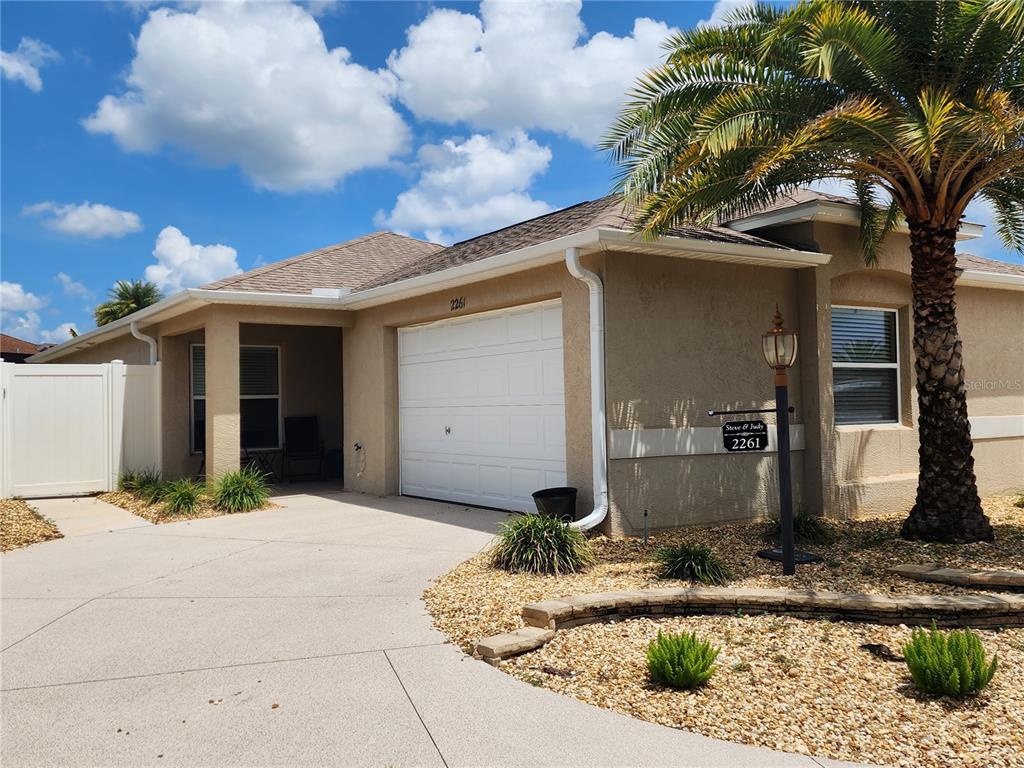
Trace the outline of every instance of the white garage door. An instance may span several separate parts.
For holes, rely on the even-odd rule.
[[[561,305],[557,300],[403,329],[399,331],[399,378],[401,485],[403,494],[520,511],[534,509],[531,493],[542,488],[566,484],[564,398]]]

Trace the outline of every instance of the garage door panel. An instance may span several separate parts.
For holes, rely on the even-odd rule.
[[[546,303],[400,331],[400,402],[402,493],[523,511],[533,508],[531,494],[539,488],[565,483],[565,421],[560,304]]]

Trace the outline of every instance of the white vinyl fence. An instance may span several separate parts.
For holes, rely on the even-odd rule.
[[[114,362],[101,364],[0,364],[3,398],[0,419],[0,497],[20,496],[25,498],[82,494],[115,489],[122,468],[161,468],[160,393],[160,365],[146,366]]]

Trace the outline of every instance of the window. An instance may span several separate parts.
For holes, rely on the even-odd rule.
[[[241,446],[248,449],[280,448],[280,349],[275,346],[263,346],[243,345],[240,349],[239,388],[240,392]],[[205,408],[206,386],[205,345],[193,345],[190,349],[191,371],[191,445],[193,453],[205,451]]]
[[[846,307],[832,307],[832,345],[833,385],[835,420],[837,425],[895,423],[899,421],[899,394],[898,349],[895,310]]]

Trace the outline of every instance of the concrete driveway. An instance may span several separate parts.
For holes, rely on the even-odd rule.
[[[486,546],[503,514],[415,500],[325,493],[277,497],[280,509],[197,521],[73,535],[0,556],[2,615],[0,762],[5,766],[279,765],[484,766],[581,765],[812,766],[838,763],[747,748],[626,718],[525,684],[464,655],[433,628],[419,596],[429,581]]]

